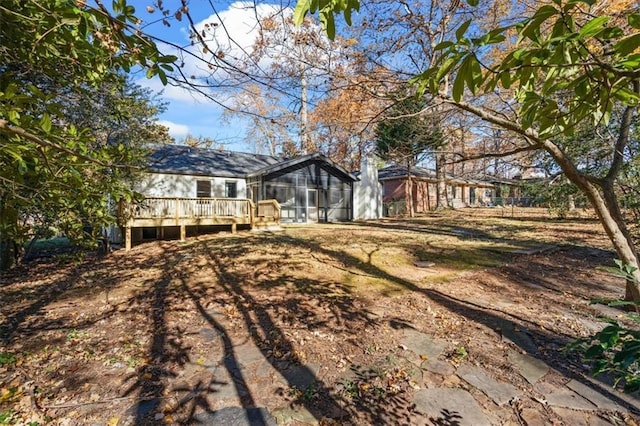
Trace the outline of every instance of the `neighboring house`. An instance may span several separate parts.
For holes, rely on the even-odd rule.
[[[253,213],[250,209],[249,199],[255,205],[264,200],[277,200],[280,208],[280,222],[321,222],[348,221],[361,216],[354,209],[354,197],[361,205],[364,200],[355,193],[361,189],[358,178],[319,153],[287,159],[264,155],[172,145],[158,145],[151,153],[147,172],[134,189],[146,198],[141,204],[122,214],[131,218],[125,226],[125,240],[140,240],[146,235],[153,237],[166,231],[176,232],[168,228],[180,228],[180,238],[185,238],[187,226],[204,226],[220,224],[231,224],[233,230],[237,224],[253,225]]]
[[[488,181],[492,183],[495,187],[493,204],[498,205],[506,205],[533,206],[537,204],[539,200],[531,195],[526,187],[534,183],[541,183],[546,181],[544,179],[535,177],[524,178],[520,175],[517,175],[513,178],[506,178],[488,177]]]
[[[458,178],[446,175],[446,192],[449,205],[455,208],[480,205],[487,205],[491,201],[495,187],[492,183],[479,180]],[[402,213],[398,210],[404,210],[406,187],[408,183],[408,175],[406,167],[396,166],[388,166],[378,171],[378,178],[382,185],[383,197],[383,203],[387,208],[386,215]],[[419,213],[427,212],[436,208],[437,204],[437,180],[435,171],[420,167],[413,167],[411,171],[414,212]]]

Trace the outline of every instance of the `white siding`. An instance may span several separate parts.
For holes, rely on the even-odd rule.
[[[154,173],[150,173],[134,188],[139,192],[148,197],[167,197],[196,198],[196,182],[199,180],[207,180],[211,181],[212,193],[212,197],[218,197],[223,198],[225,194],[225,182],[237,182],[237,198],[247,198],[247,189],[245,179],[218,177],[211,177],[186,175]]]

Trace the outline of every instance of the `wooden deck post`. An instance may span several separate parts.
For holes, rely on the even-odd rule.
[[[235,222],[231,224],[231,231],[232,233],[236,233],[237,231],[237,225]]]
[[[125,251],[130,251],[131,249],[132,241],[132,237],[131,226],[127,226],[129,225],[125,226]]]
[[[186,226],[185,224],[181,224],[180,227],[180,241],[185,241],[186,239]]]

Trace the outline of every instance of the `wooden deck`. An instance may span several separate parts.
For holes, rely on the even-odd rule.
[[[279,224],[280,218],[280,207],[276,200],[263,200],[258,203],[257,211],[252,201],[248,199],[216,198],[172,198],[150,197],[137,204],[126,205],[121,206],[120,216],[124,225],[125,250],[130,250],[132,241],[132,228],[156,227],[161,230],[165,227],[180,227],[180,240],[186,239],[186,226],[230,225],[232,233],[236,231],[237,225],[251,225],[262,224],[266,222]]]

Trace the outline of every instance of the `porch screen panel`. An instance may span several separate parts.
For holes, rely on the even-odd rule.
[[[296,222],[306,222],[307,218],[307,191],[306,176],[300,174],[297,175],[295,203],[296,211]]]
[[[328,221],[347,221],[351,219],[352,203],[352,192],[349,184],[344,184],[342,188],[331,188],[328,193],[328,202],[329,206],[328,213]]]
[[[291,214],[292,208],[294,205],[295,192],[293,187],[281,184],[269,182],[265,186],[265,199],[273,199],[277,200],[281,207],[281,219],[286,220]]]
[[[306,176],[298,174],[286,174],[270,181],[265,185],[266,199],[272,198],[277,200],[281,207],[281,220],[288,222],[302,222],[306,221],[306,192],[307,188],[306,183]]]

